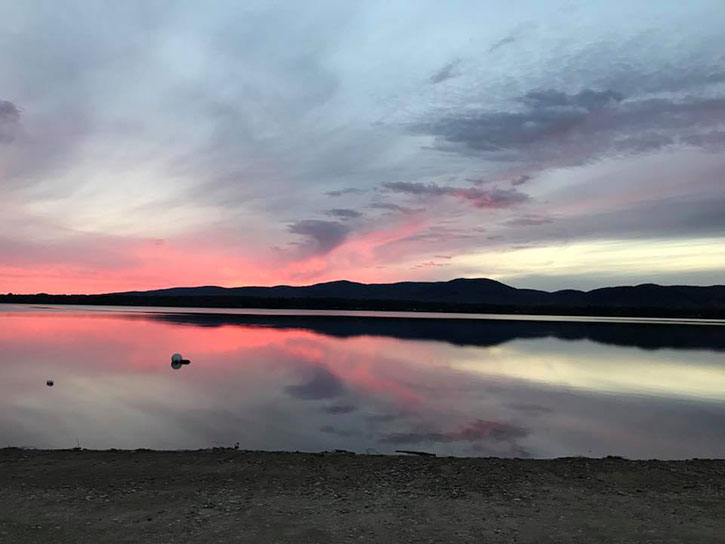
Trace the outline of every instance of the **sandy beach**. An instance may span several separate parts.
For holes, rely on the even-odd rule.
[[[177,542],[333,543],[364,542],[532,542],[721,543],[725,529],[725,460],[651,461],[573,458],[546,460],[360,455],[344,453],[273,453],[220,449],[184,452],[0,449],[0,543]]]

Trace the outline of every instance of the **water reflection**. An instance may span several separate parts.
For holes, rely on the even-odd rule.
[[[630,322],[619,322],[608,320],[600,322],[502,320],[443,319],[387,318],[382,314],[378,317],[346,317],[317,315],[309,316],[247,314],[243,315],[183,313],[162,313],[150,315],[154,319],[177,323],[209,327],[233,324],[288,329],[303,329],[341,338],[369,335],[415,340],[437,340],[459,345],[492,346],[518,339],[556,338],[564,340],[580,340],[585,339],[604,344],[638,347],[644,349],[701,349],[725,351],[725,330],[722,325],[700,326],[673,324],[663,328],[662,324]]]
[[[241,448],[299,450],[347,449],[351,451],[417,449],[444,454],[551,457],[565,455],[622,455],[628,457],[723,457],[725,453],[725,366],[722,362],[722,327],[697,326],[377,319],[167,314],[102,314],[27,312],[0,315],[0,373],[0,443],[19,446],[52,447],[113,447],[192,448],[239,442]],[[181,350],[195,363],[173,374],[168,368],[169,354]],[[47,375],[59,379],[55,388],[45,387]]]

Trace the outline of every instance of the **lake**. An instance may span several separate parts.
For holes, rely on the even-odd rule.
[[[392,453],[398,450],[414,450],[446,455],[524,457],[595,456],[615,455],[630,458],[660,458],[725,457],[725,323],[698,320],[616,319],[349,312],[88,307],[43,307],[0,305],[0,446],[47,448],[133,448],[182,449],[240,445],[240,449],[320,451],[340,449],[363,453]],[[169,362],[176,351],[192,362],[174,370]]]

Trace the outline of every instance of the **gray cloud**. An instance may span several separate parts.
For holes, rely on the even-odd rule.
[[[509,403],[509,407],[515,410],[523,412],[528,415],[531,414],[535,415],[538,414],[543,414],[552,412],[552,409],[548,407],[541,404],[522,402],[512,402],[514,403]]]
[[[582,125],[593,112],[609,107],[621,99],[617,94],[610,91],[598,92],[587,90],[570,96],[557,91],[537,91],[528,93],[519,99],[526,106],[524,111],[512,112],[482,112],[444,117],[432,123],[420,125],[416,128],[422,132],[429,132],[443,139],[444,141],[480,151],[493,152],[516,150],[531,145],[554,140],[558,141],[570,135],[576,127]]]
[[[393,203],[377,202],[379,203],[373,203],[368,206],[369,208],[386,210],[398,212],[405,214],[409,214],[419,212],[423,210],[398,205]]]
[[[14,140],[19,129],[20,123],[20,111],[11,101],[0,100],[0,143],[6,143]]]
[[[456,69],[460,64],[460,58],[453,61],[448,63],[444,66],[438,71],[429,78],[429,81],[434,84],[437,84],[457,76]]]
[[[383,183],[383,187],[391,191],[420,196],[451,196],[468,202],[477,208],[504,208],[525,202],[529,199],[528,195],[519,192],[515,189],[501,189],[497,188],[486,190],[475,188],[463,188],[439,185],[435,183],[400,182]]]
[[[340,379],[325,368],[318,367],[311,370],[312,377],[304,383],[299,385],[292,385],[285,387],[285,391],[292,397],[304,400],[313,400],[333,398],[340,396],[345,390],[343,383]]]
[[[330,425],[324,425],[319,428],[319,431],[327,434],[331,434],[345,438],[355,436],[355,431],[344,429],[340,429]]]
[[[379,442],[398,445],[409,444],[458,442],[462,441],[471,442],[476,442],[487,440],[511,442],[529,435],[527,431],[519,427],[505,423],[482,420],[477,420],[459,430],[445,433],[435,432],[390,433],[380,438]]]
[[[688,96],[680,99],[668,98],[653,98],[627,99],[617,91],[585,89],[577,93],[569,94],[555,90],[538,90],[527,93],[517,99],[521,107],[508,111],[480,111],[446,114],[433,121],[416,125],[414,131],[435,135],[438,139],[438,147],[442,149],[484,153],[491,159],[502,161],[517,161],[536,169],[541,165],[547,167],[580,165],[614,154],[636,154],[655,150],[678,143],[691,146],[709,147],[721,140],[717,130],[725,116],[725,98]],[[517,179],[526,181],[529,173]]]
[[[532,179],[532,175],[522,175],[520,176],[515,178],[511,181],[511,185],[514,186],[519,186],[524,184]]]
[[[489,53],[492,53],[498,49],[508,44],[514,43],[517,39],[514,35],[509,35],[493,43],[489,49]]]
[[[363,214],[357,210],[344,208],[337,208],[333,209],[327,210],[326,214],[342,219],[352,219],[359,218],[363,216]]]
[[[338,415],[350,413],[358,409],[357,407],[352,405],[334,405],[330,406],[323,407],[323,411],[329,414]]]
[[[556,220],[548,220],[547,216],[529,215],[509,220],[506,224],[510,226],[537,226],[537,229],[524,229],[519,233],[513,232],[511,236],[506,237],[508,241],[521,243],[606,238],[631,239],[644,238],[702,236],[718,236],[725,232],[725,195],[712,194],[699,196],[660,198],[626,205],[614,210],[607,210],[566,217],[557,216]]]
[[[722,150],[725,146],[725,131],[719,130],[713,130],[713,131],[685,136],[681,139],[685,144],[711,151]]]
[[[725,195],[714,194],[685,197],[672,197],[653,200],[633,204],[621,209],[574,218],[561,226],[567,230],[580,236],[605,233],[614,234],[627,238],[642,236],[654,236],[721,235],[725,230]]]
[[[521,23],[508,34],[502,38],[494,42],[489,48],[488,53],[490,54],[506,46],[514,43],[518,41],[527,34],[535,29],[536,25],[531,23]]]
[[[389,182],[383,184],[383,187],[391,191],[396,192],[411,194],[419,196],[441,196],[448,195],[452,188],[448,187],[443,187],[433,183],[426,184],[417,182]]]
[[[393,246],[409,242],[422,242],[426,244],[449,243],[453,240],[464,239],[471,239],[475,238],[475,233],[468,229],[454,228],[443,225],[434,225],[424,230],[390,243]]]
[[[615,152],[619,152],[627,154],[635,154],[646,153],[651,151],[655,151],[675,143],[674,138],[666,134],[651,132],[639,134],[631,136],[624,136],[613,139],[612,148]]]
[[[357,188],[350,187],[348,188],[340,189],[328,191],[324,194],[335,197],[342,196],[350,194],[361,194],[365,192],[364,190]]]
[[[622,94],[611,90],[599,91],[588,89],[583,90],[578,93],[570,95],[560,91],[548,89],[528,92],[519,100],[533,110],[539,110],[549,108],[580,108],[585,111],[590,112],[619,103],[625,98]]]
[[[505,222],[506,225],[511,226],[537,226],[553,222],[552,218],[545,216],[533,214],[525,214],[525,215],[518,217],[512,219]]]
[[[302,220],[289,225],[288,230],[289,232],[303,236],[306,240],[304,244],[311,252],[318,254],[323,254],[327,253],[344,242],[351,228],[337,221],[311,220]]]

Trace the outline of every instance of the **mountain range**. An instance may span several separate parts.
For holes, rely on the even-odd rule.
[[[384,284],[366,284],[347,281],[336,281],[305,286],[246,287],[221,287],[217,286],[177,287],[146,291],[135,291],[90,295],[57,295],[44,293],[32,295],[0,294],[0,303],[119,305],[174,307],[209,307],[244,308],[366,310],[541,314],[717,318],[725,320],[725,285],[706,286],[665,286],[650,284],[631,286],[609,287],[587,291],[569,289],[552,292],[530,289],[519,289],[491,279],[459,279],[438,282],[403,282]]]
[[[119,296],[176,298],[199,297],[206,299],[220,297],[239,299],[315,300],[357,301],[387,303],[392,302],[423,303],[427,306],[436,304],[519,307],[602,308],[649,308],[697,310],[702,309],[725,309],[725,285],[704,287],[690,286],[662,286],[654,284],[645,284],[634,286],[610,287],[586,291],[569,289],[552,292],[530,289],[519,289],[491,279],[466,279],[460,278],[449,281],[433,282],[403,282],[384,284],[366,284],[347,281],[336,281],[305,286],[245,287],[226,288],[217,286],[179,287],[147,291],[138,291],[113,294]]]

